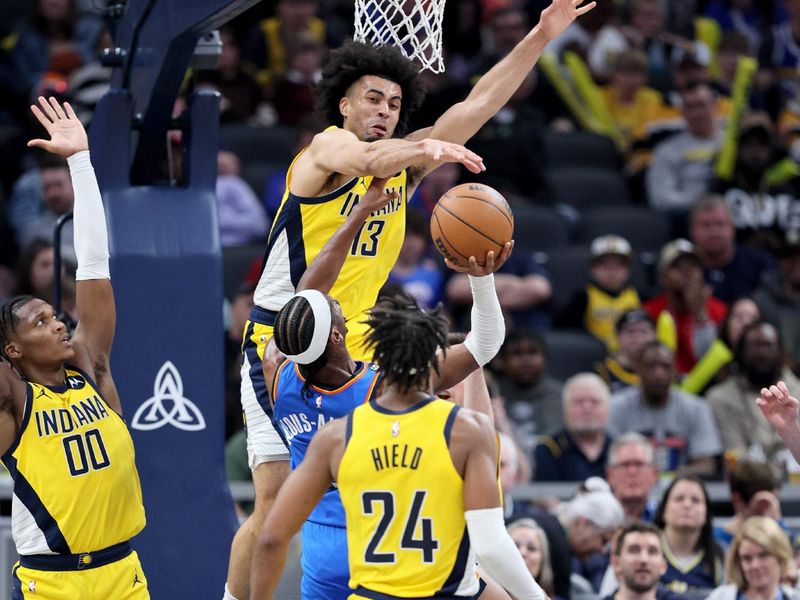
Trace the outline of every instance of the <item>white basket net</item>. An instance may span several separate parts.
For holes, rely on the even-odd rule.
[[[442,56],[442,26],[445,0],[355,0],[355,32],[354,37],[356,41],[369,43],[376,46],[389,45],[397,46],[409,59],[417,61],[421,65],[421,69],[428,69],[435,73],[445,72]]]

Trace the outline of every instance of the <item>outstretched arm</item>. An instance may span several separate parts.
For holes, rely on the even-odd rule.
[[[513,250],[513,241],[506,244],[497,259],[492,251],[487,254],[484,266],[479,266],[474,257],[470,257],[468,267],[458,267],[445,258],[447,266],[452,269],[469,275],[473,302],[471,317],[471,330],[462,344],[455,345],[446,352],[441,360],[439,376],[433,376],[432,385],[435,391],[446,390],[461,381],[474,370],[487,364],[499,350],[505,336],[505,323],[494,284],[494,272],[501,268]]]
[[[474,174],[485,170],[482,159],[478,155],[459,144],[427,138],[417,139],[388,139],[371,142],[360,141],[353,133],[343,129],[330,129],[316,135],[307,149],[298,157],[293,170],[297,175],[290,184],[291,193],[301,196],[313,197],[329,188],[331,175],[340,174],[352,177],[371,175],[380,178],[390,177],[408,167],[418,164],[453,162],[461,163]]]
[[[343,449],[345,421],[341,420],[326,425],[313,437],[305,458],[284,483],[262,528],[253,557],[251,569],[251,600],[271,599],[282,574],[289,544],[313,509],[333,483],[332,457],[339,458]]]
[[[780,380],[777,384],[761,390],[761,396],[757,399],[757,403],[763,415],[780,436],[796,460],[800,463],[800,425],[798,425],[798,399],[791,396],[786,384]]]
[[[558,35],[579,16],[595,7],[594,1],[580,7],[583,0],[554,0],[542,13],[539,22],[519,44],[481,78],[465,100],[453,106],[438,119],[430,134],[431,138],[462,144],[471,138],[510,98],[531,71],[548,43]],[[428,162],[413,175],[416,182],[438,165]]]
[[[385,193],[386,178],[379,179],[375,177],[359,202],[352,210],[342,226],[340,226],[307,268],[298,283],[297,291],[313,289],[328,293],[337,279],[355,237],[371,213],[381,208],[391,200],[398,198],[398,192],[394,191],[389,194]]]
[[[38,147],[67,158],[72,179],[75,199],[74,210],[74,241],[78,264],[76,275],[76,291],[79,320],[74,339],[75,362],[93,377],[113,409],[122,412],[118,396],[109,371],[109,359],[114,336],[116,317],[114,297],[110,281],[107,225],[100,192],[90,159],[86,132],[68,102],[61,105],[53,98],[38,97],[39,105],[32,106],[31,110],[50,136],[50,140],[36,139],[30,141],[27,146]]]

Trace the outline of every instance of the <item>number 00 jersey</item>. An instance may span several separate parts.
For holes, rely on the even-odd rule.
[[[367,590],[392,597],[413,598],[428,598],[440,595],[472,597],[478,590],[474,556],[470,549],[463,508],[463,481],[452,462],[448,446],[450,432],[458,410],[457,406],[444,400],[429,398],[402,412],[389,411],[372,401],[355,409],[348,418],[346,447],[339,467],[337,482],[346,515],[350,570],[350,586],[358,597],[368,595]]]
[[[143,529],[145,520],[139,476],[136,469],[133,442],[123,419],[109,407],[89,377],[77,368],[67,366],[65,386],[48,386],[27,382],[27,396],[23,419],[17,438],[2,458],[14,481],[12,504],[12,533],[19,554],[72,554],[99,550],[127,540]]]
[[[272,321],[266,322],[263,313],[259,308],[276,313],[294,295],[297,284],[308,266],[358,203],[372,182],[372,177],[356,177],[327,195],[310,198],[297,196],[289,192],[296,156],[287,173],[286,190],[269,235],[264,265],[254,296],[255,307],[250,320],[265,325],[273,325]],[[362,322],[364,313],[374,305],[378,295],[398,257],[405,233],[407,174],[403,171],[387,181],[386,189],[398,191],[398,197],[370,215],[354,239],[338,277],[329,294],[339,301],[348,324],[348,346],[356,359],[368,358],[360,347],[367,327]]]

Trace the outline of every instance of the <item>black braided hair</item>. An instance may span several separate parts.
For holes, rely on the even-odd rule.
[[[442,315],[441,305],[430,311],[423,311],[414,300],[407,297],[387,297],[373,309],[367,321],[370,328],[367,338],[367,345],[374,351],[374,361],[380,365],[385,381],[389,384],[397,385],[401,392],[405,393],[414,388],[425,389],[429,386],[431,369],[438,374],[439,366],[437,351],[440,347],[444,352],[449,347],[447,319]]]
[[[309,346],[313,336],[315,325],[315,319],[310,302],[302,296],[295,296],[277,314],[273,330],[276,347],[284,354],[296,355],[306,350]],[[305,381],[302,390],[303,397],[309,394],[309,388],[312,383],[312,379],[328,362],[328,349],[326,344],[325,350],[319,358],[311,363],[304,365],[297,364],[299,370]]]
[[[404,135],[411,113],[421,105],[425,94],[424,87],[418,76],[418,66],[404,56],[398,48],[388,45],[377,47],[364,43],[349,41],[330,53],[329,59],[323,68],[321,82],[316,86],[317,111],[324,122],[330,125],[342,126],[342,117],[339,107],[340,100],[344,97],[352,84],[365,75],[372,75],[390,80],[401,87],[403,95],[395,137]]]
[[[9,300],[0,307],[0,356],[11,364],[11,359],[5,354],[5,347],[10,340],[10,336],[14,332],[19,321],[17,314],[19,309],[35,297],[29,295],[19,295]]]

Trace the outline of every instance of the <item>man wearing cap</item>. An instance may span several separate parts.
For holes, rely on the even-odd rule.
[[[713,342],[719,325],[727,312],[727,305],[711,296],[711,290],[704,280],[702,264],[693,244],[685,239],[677,239],[665,244],[659,256],[658,267],[662,293],[646,302],[644,306],[656,323],[659,337],[669,347],[674,349],[677,372],[682,375],[688,373]]]
[[[612,351],[616,349],[615,323],[624,312],[641,306],[641,301],[635,288],[630,284],[631,266],[633,254],[630,244],[626,239],[616,235],[606,235],[596,238],[591,245],[590,279],[585,288],[576,294],[565,308],[556,318],[556,325],[560,327],[583,329],[603,342]]]
[[[617,321],[615,327],[618,345],[618,349],[616,353],[606,357],[604,361],[595,365],[595,370],[603,379],[609,387],[612,393],[630,386],[639,385],[640,380],[634,369],[635,361],[643,347],[648,343],[656,340],[655,324],[649,313],[642,308],[626,311]]]

